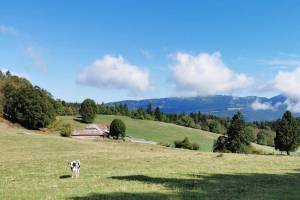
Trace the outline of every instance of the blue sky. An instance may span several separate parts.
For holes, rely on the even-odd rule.
[[[300,78],[296,72],[300,64],[300,22],[300,1],[169,1],[77,1],[0,1],[0,68],[10,70],[14,73],[27,77],[34,83],[46,89],[56,97],[69,101],[81,101],[89,96],[99,102],[105,102],[130,99],[221,94],[270,96],[281,93],[297,98],[300,94],[291,92],[297,86]],[[278,86],[287,83],[288,89]],[[295,81],[286,83],[285,78]]]

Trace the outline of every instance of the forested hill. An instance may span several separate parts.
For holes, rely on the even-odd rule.
[[[287,105],[284,103],[287,97],[280,95],[269,98],[252,96],[244,97],[240,97],[217,95],[212,96],[202,97],[191,97],[183,98],[177,97],[167,98],[153,99],[137,100],[139,101],[131,100],[108,103],[109,105],[116,104],[126,104],[130,110],[133,110],[141,107],[145,109],[150,102],[153,107],[160,107],[161,111],[165,113],[178,113],[185,112],[187,113],[200,111],[201,112],[218,116],[225,116],[232,117],[238,110],[243,114],[246,121],[274,120],[280,118],[287,108]]]

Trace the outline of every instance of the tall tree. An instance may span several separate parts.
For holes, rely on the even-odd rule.
[[[159,121],[163,120],[162,119],[162,115],[159,107],[156,107],[154,114],[155,115],[155,119]]]
[[[291,111],[286,111],[282,117],[282,118],[276,130],[276,136],[274,140],[275,145],[275,149],[277,149],[281,151],[286,151],[288,156],[289,154],[290,156],[290,152],[296,150],[299,145],[299,136],[298,129],[296,121],[292,115]]]
[[[245,123],[242,114],[239,112],[233,116],[229,127],[227,132],[228,138],[228,147],[226,148],[232,152],[237,153],[242,151],[243,145],[247,145],[248,143],[245,136]]]
[[[146,110],[146,113],[150,115],[153,115],[153,112],[152,105],[153,104],[149,103]]]
[[[96,116],[97,111],[97,107],[95,101],[91,99],[87,99],[82,102],[79,112],[81,114],[82,118],[83,121],[87,123],[92,123],[94,120]]]

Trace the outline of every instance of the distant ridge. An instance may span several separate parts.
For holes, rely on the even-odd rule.
[[[160,107],[161,111],[165,113],[178,113],[185,112],[187,113],[200,111],[201,112],[218,116],[226,116],[230,117],[238,111],[242,112],[246,121],[274,120],[280,118],[287,107],[284,103],[286,101],[286,97],[282,95],[278,95],[271,98],[252,96],[242,97],[238,97],[226,95],[212,95],[214,96],[196,97],[181,97],[159,98],[155,99],[133,100],[128,100],[108,103],[109,105],[120,104],[126,104],[130,110],[136,109],[140,107],[146,108],[149,103],[151,103],[153,107]]]

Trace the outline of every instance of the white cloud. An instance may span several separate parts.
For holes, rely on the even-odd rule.
[[[253,84],[254,80],[244,74],[235,73],[226,66],[223,62],[221,58],[221,54],[218,52],[211,54],[205,53],[201,53],[197,55],[193,55],[186,53],[181,53],[179,52],[172,56],[175,62],[172,68],[172,80],[175,85],[177,90],[181,92],[183,91],[186,93],[200,95],[212,95],[222,93],[226,93],[231,92],[235,90],[245,88]]]
[[[276,108],[272,106],[269,102],[261,102],[257,99],[251,104],[251,108],[254,110],[275,110]]]
[[[32,67],[36,68],[42,71],[42,72],[46,72],[48,67],[43,55],[42,51],[41,49],[37,49],[32,47],[28,47],[27,49],[26,47],[26,53],[32,61]]]
[[[300,112],[300,92],[299,88],[300,82],[300,67],[298,67],[293,70],[287,71],[279,71],[273,80],[268,83],[267,87],[274,91],[284,95],[288,98],[287,99],[284,103],[287,107],[287,109],[292,111],[295,112]]]
[[[14,27],[10,26],[7,26],[2,24],[1,26],[0,24],[0,33],[6,34],[17,35],[17,32]]]
[[[280,92],[280,93],[285,95],[290,98],[300,100],[300,92],[299,88],[300,84],[300,67],[299,67],[292,71],[279,71],[275,78],[272,82],[273,88],[274,90]]]
[[[290,99],[289,98],[284,102],[287,107],[287,111],[288,110],[295,112],[300,113],[300,101],[298,100],[296,100]]]
[[[97,60],[90,66],[84,69],[82,73],[79,76],[77,82],[81,84],[99,88],[109,88],[124,89],[129,91],[130,93],[135,94],[148,91],[152,89],[150,81],[150,77],[148,72],[139,68],[139,67],[126,62],[122,56],[115,57],[111,55],[106,55],[102,58]]]

